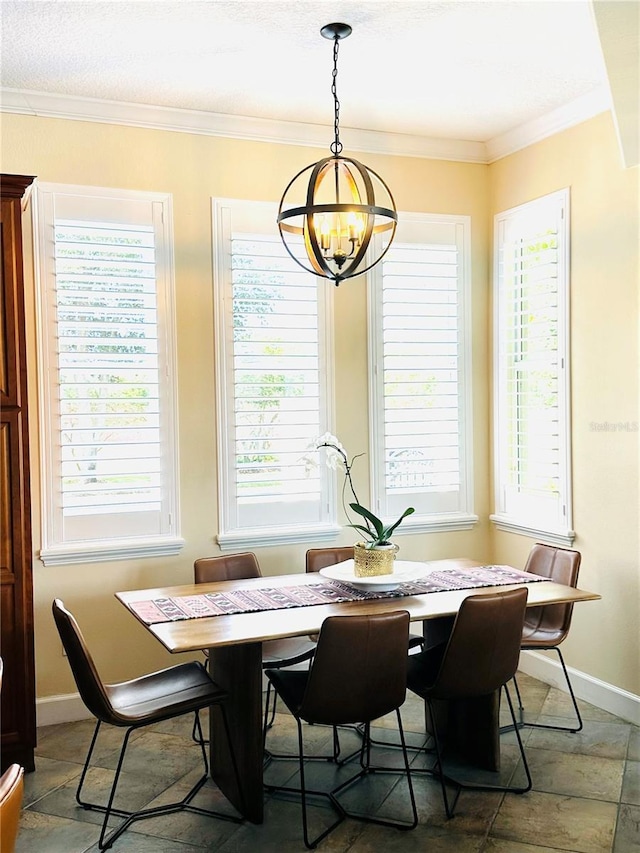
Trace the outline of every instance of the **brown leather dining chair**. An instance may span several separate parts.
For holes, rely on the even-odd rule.
[[[308,671],[266,669],[266,675],[297,722],[300,788],[281,786],[267,786],[268,790],[296,792],[301,795],[304,846],[311,850],[348,816],[364,821],[407,830],[415,828],[418,818],[400,711],[406,696],[407,646],[409,615],[405,610],[395,612],[361,616],[336,616],[327,618],[322,624],[315,654]],[[391,820],[348,812],[336,796],[375,769],[370,764],[369,726],[372,721],[395,710],[404,759],[404,766],[412,812],[412,821]],[[350,725],[361,722],[365,724],[365,735],[360,752],[360,770],[330,791],[309,790],[306,786],[303,730],[302,721],[333,726]],[[307,799],[309,794],[326,797],[337,813],[337,819],[313,839],[309,839],[307,812]]]
[[[354,550],[353,546],[346,546],[344,547],[338,547],[316,548],[307,550],[306,555],[306,573],[318,572],[322,569],[354,558]]]
[[[322,569],[354,558],[354,550],[353,546],[345,546],[343,547],[333,547],[309,549],[306,553],[306,573],[318,572]],[[421,648],[424,643],[424,638],[420,635],[409,633],[409,649]]]
[[[243,553],[200,558],[194,562],[194,579],[196,584],[232,580],[240,580],[262,576],[258,561],[254,553],[248,552]],[[288,667],[310,660],[313,656],[316,646],[315,640],[308,637],[294,637],[267,641],[262,644],[262,669]],[[273,723],[276,707],[276,696],[271,706],[269,728]],[[266,700],[267,707],[270,707],[270,692],[268,689]]]
[[[531,789],[531,777],[520,733],[516,725],[515,713],[507,684],[513,678],[518,664],[521,639],[528,591],[523,588],[492,594],[471,595],[463,600],[455,620],[451,635],[447,643],[439,647],[408,657],[407,687],[426,701],[430,717],[436,757],[434,767],[427,771],[439,777],[447,817],[452,818],[460,791],[464,788],[475,790],[494,790],[524,793]],[[448,702],[473,699],[492,695],[501,688],[506,695],[527,779],[527,786],[461,783],[445,774],[443,762],[443,746],[439,731],[437,700]],[[446,787],[447,781],[457,787],[453,802],[449,802]]]
[[[13,853],[17,837],[24,789],[24,767],[14,763],[7,768],[0,779],[0,852],[5,853]],[[2,685],[3,673],[3,661],[0,656],[0,690]]]
[[[76,800],[83,808],[98,811],[105,814],[98,844],[100,850],[107,849],[134,821],[184,810],[239,823],[241,818],[190,805],[192,800],[205,783],[208,776],[208,761],[200,730],[199,711],[206,707],[217,708],[221,714],[239,793],[242,789],[231,742],[225,706],[226,693],[211,678],[201,663],[195,662],[180,664],[121,683],[105,684],[100,677],[76,620],[60,600],[55,599],[52,607],[54,619],[80,695],[87,708],[96,718],[97,722],[76,792]],[[204,773],[182,800],[160,806],[134,811],[128,811],[114,806],[116,791],[130,735],[141,727],[178,717],[188,713],[194,713],[200,736]],[[126,729],[106,806],[82,800],[82,790],[100,729],[103,723]],[[124,818],[107,833],[111,815]],[[157,761],[163,761],[161,752]]]
[[[583,723],[561,650],[559,646],[566,638],[570,629],[573,607],[571,603],[527,608],[524,624],[521,646],[522,650],[540,651],[544,650],[555,651],[558,655],[573,706],[577,723],[570,726],[566,726],[524,721],[524,710],[517,681],[514,677],[520,715],[520,724],[530,727],[553,729],[575,733],[582,729]],[[537,543],[534,545],[528,557],[525,570],[558,583],[576,588],[581,561],[581,552]]]
[[[306,553],[306,573],[318,572],[322,569],[352,559],[354,555],[354,546],[342,546],[340,547],[328,547],[309,549]],[[409,650],[421,649],[424,645],[424,636],[417,634],[409,633],[408,642]],[[341,752],[338,732],[334,727],[334,755],[338,761]],[[397,747],[399,743],[372,739],[371,743],[380,746]],[[365,734],[363,724],[357,724],[354,730],[361,735]],[[353,752],[341,760],[347,761],[352,757]]]
[[[18,832],[23,794],[23,784],[24,768],[17,764],[11,764],[0,779],[0,852],[5,853],[13,853]]]

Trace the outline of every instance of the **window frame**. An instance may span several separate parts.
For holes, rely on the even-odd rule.
[[[576,535],[572,527],[572,486],[570,348],[570,189],[564,188],[500,212],[494,216],[494,257],[493,288],[494,310],[493,363],[494,396],[493,405],[494,455],[494,512],[489,518],[498,530],[529,536],[557,546],[572,546]],[[554,212],[557,224],[558,256],[557,299],[558,417],[560,422],[558,432],[561,443],[559,454],[559,494],[555,518],[538,509],[538,516],[531,512],[534,502],[530,498],[526,518],[508,506],[507,490],[505,430],[509,429],[503,413],[506,405],[506,394],[503,376],[505,369],[501,343],[506,335],[502,315],[506,286],[503,282],[501,252],[503,244],[502,231],[510,223],[515,223],[524,216],[538,215],[545,207]],[[522,231],[522,237],[528,236]]]
[[[399,221],[394,243],[430,244],[428,237],[430,227],[453,226],[458,233],[456,243],[460,248],[458,280],[458,296],[459,384],[458,388],[459,416],[460,488],[457,510],[453,511],[416,512],[404,520],[393,536],[421,533],[471,530],[479,520],[474,511],[472,354],[471,293],[471,217],[467,215],[416,213],[398,213]],[[394,521],[401,513],[389,505],[385,487],[384,444],[384,395],[382,369],[378,370],[378,365],[382,365],[383,341],[382,312],[383,261],[369,272],[368,315],[369,342],[368,349],[370,444],[369,450],[372,509],[386,521]],[[403,239],[404,224],[409,232],[424,229],[425,240]],[[411,505],[411,493],[407,493],[406,506]]]
[[[219,529],[215,537],[221,551],[235,551],[247,548],[334,540],[342,530],[337,521],[337,493],[335,479],[319,455],[310,447],[308,455],[313,462],[318,461],[321,486],[320,509],[323,517],[321,522],[239,527],[234,481],[233,454],[234,417],[233,396],[233,314],[229,307],[231,244],[234,213],[239,216],[255,217],[261,221],[273,223],[273,236],[280,242],[276,227],[277,204],[272,202],[211,197],[212,216],[214,285],[216,402],[218,415],[217,452],[219,519]],[[333,429],[334,399],[333,293],[326,280],[318,278],[319,332],[319,349],[321,386],[319,400],[320,434]],[[292,271],[299,272],[296,263],[291,259]]]
[[[180,532],[179,460],[178,451],[176,333],[173,243],[172,200],[171,194],[43,182],[36,182],[33,209],[33,219],[36,302],[36,343],[38,370],[41,506],[41,543],[39,557],[45,566],[134,559],[179,554],[185,544]],[[162,508],[158,515],[161,532],[153,534],[143,533],[109,537],[101,536],[65,541],[60,481],[62,475],[58,436],[61,413],[56,402],[55,385],[58,374],[56,341],[57,317],[51,287],[55,287],[54,233],[55,199],[61,196],[103,200],[108,204],[148,203],[151,209],[150,222],[153,226],[156,273],[159,390],[162,415],[160,425],[162,480]]]

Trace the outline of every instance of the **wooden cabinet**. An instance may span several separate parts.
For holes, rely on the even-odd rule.
[[[2,253],[0,315],[0,650],[4,666],[1,693],[1,770],[15,761],[30,771],[34,769],[34,751],[36,740],[32,568],[25,330],[22,236],[22,219],[23,201],[34,178],[14,175],[0,175],[0,245]]]

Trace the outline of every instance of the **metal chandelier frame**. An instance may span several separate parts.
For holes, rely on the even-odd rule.
[[[309,272],[334,281],[337,286],[343,280],[365,273],[379,262],[386,253],[394,237],[398,218],[392,193],[380,175],[355,159],[341,155],[343,147],[339,135],[339,117],[340,103],[337,96],[337,70],[339,42],[351,34],[352,29],[348,24],[333,23],[321,28],[321,36],[334,41],[332,83],[331,90],[334,102],[334,139],[330,146],[331,155],[299,171],[287,185],[279,205],[277,223],[286,250],[296,263]],[[373,235],[389,232],[389,241],[376,258],[370,258],[367,266],[360,268],[370,246]],[[296,186],[304,175],[310,172],[303,205],[295,204],[289,207],[288,194],[301,191]],[[301,260],[295,246],[288,243],[288,235],[303,236],[307,262]],[[322,183],[328,179],[333,185],[334,200],[327,202],[318,199]],[[377,203],[374,180],[385,197],[385,203]]]

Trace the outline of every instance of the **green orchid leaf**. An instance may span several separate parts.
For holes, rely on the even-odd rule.
[[[384,529],[382,533],[385,539],[389,538],[393,532],[407,516],[413,514],[416,510],[412,507],[408,507],[404,512],[397,521],[393,524]]]
[[[374,526],[378,541],[383,536],[384,530],[384,526],[380,519],[375,516],[367,509],[356,503],[351,503],[350,506],[352,510],[365,518]]]
[[[361,532],[368,538],[374,541],[378,541],[377,540],[372,533],[371,530],[361,525],[355,524],[348,524],[347,526],[353,529],[357,530]]]

